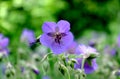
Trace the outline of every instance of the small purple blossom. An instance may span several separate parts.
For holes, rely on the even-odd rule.
[[[98,66],[95,59],[91,59],[93,60],[86,60],[84,64],[84,70],[86,74],[90,74],[94,72],[98,67]],[[82,58],[78,58],[77,61],[79,63],[75,63],[74,66],[75,69],[81,69],[82,62]]]
[[[40,72],[40,71],[36,69],[32,69],[32,70],[37,76]]]
[[[72,42],[70,46],[68,47],[67,52],[67,53],[71,54],[75,54],[76,53],[76,49],[78,45],[77,44],[76,42]]]
[[[94,47],[96,46],[96,42],[94,41],[89,41],[89,46]]]
[[[117,70],[115,73],[116,76],[120,76],[120,70]]]
[[[21,36],[21,40],[22,42],[26,42],[31,45],[31,44],[35,42],[36,39],[35,38],[34,32],[32,30],[24,29]]]
[[[2,54],[7,55],[9,51],[8,52],[8,48],[7,48],[9,43],[9,39],[6,37],[4,37],[1,33],[0,35],[0,53],[4,53]]]
[[[115,56],[117,52],[116,49],[112,48],[114,49],[111,49],[111,53],[110,51],[111,56]]]
[[[40,38],[40,40],[41,44],[46,46],[50,48],[53,52],[55,54],[60,54],[65,51],[66,51],[67,47],[72,43],[73,39],[73,35],[70,31],[70,23],[69,22],[64,20],[60,20],[60,21],[56,23],[54,22],[45,22],[42,27],[43,33]]]
[[[97,67],[96,59],[94,59],[98,54],[96,49],[89,46],[86,46],[82,44],[78,46],[76,50],[76,54],[84,56],[83,57],[83,58],[78,58],[77,57],[77,62],[79,63],[75,63],[74,68],[77,69],[81,69],[82,61],[83,59],[84,57],[85,59],[86,59],[84,65],[84,70],[86,74],[88,74],[92,73],[96,70],[98,66]]]
[[[108,46],[107,45],[104,49],[104,52],[109,55],[111,56],[115,56],[117,52],[118,51],[114,48],[112,48]]]
[[[41,79],[50,79],[50,77],[48,76],[43,76],[43,78]]]
[[[79,56],[79,54],[83,55],[84,58],[87,58],[92,55],[98,55],[97,50],[95,48],[88,46],[86,46],[82,44],[78,46],[76,50],[76,54],[78,54]]]

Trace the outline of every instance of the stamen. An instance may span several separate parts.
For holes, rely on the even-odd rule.
[[[55,38],[55,42],[59,44],[60,44],[62,37],[66,36],[66,34],[64,33],[58,33],[60,34],[56,34]]]

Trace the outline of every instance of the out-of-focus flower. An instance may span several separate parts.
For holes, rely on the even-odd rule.
[[[36,74],[39,74],[40,72],[38,68],[34,65],[32,66],[31,67],[32,71]]]
[[[52,22],[45,22],[42,27],[42,29],[44,33],[41,35],[40,40],[41,44],[46,46],[50,48],[53,52],[55,54],[60,54],[65,51],[66,51],[67,47],[72,43],[73,39],[73,34],[68,30],[70,30],[70,26],[69,22],[64,20],[60,20],[58,23]]]
[[[91,59],[93,60],[86,60],[84,64],[84,70],[86,74],[89,74],[94,72],[98,67],[98,66],[95,59]],[[77,58],[77,63],[74,64],[74,68],[77,69],[81,69],[82,63],[82,58]]]
[[[41,79],[50,79],[50,77],[48,76],[43,76],[43,78]]]
[[[89,46],[94,47],[96,46],[96,42],[94,41],[89,41]]]
[[[115,70],[111,73],[113,73],[113,75],[118,76],[120,76],[120,68],[119,70]]]
[[[7,77],[11,77],[9,76],[13,75],[11,76],[15,75],[15,70],[11,63],[9,62],[8,62],[5,69],[5,73]]]
[[[112,48],[110,54],[113,56],[115,56],[117,52],[116,49],[113,48],[113,50]]]
[[[36,39],[33,31],[32,30],[24,29],[21,36],[21,42],[25,42],[29,44],[30,45],[34,43],[35,43]]]
[[[25,69],[24,67],[19,67],[21,68],[21,72],[24,73]]]
[[[109,55],[111,56],[115,56],[117,52],[118,51],[114,48],[112,48],[108,46],[107,45],[104,49],[104,52]]]
[[[118,47],[120,48],[120,34],[118,37],[118,41],[117,39],[118,43]]]
[[[70,46],[68,47],[67,52],[67,53],[71,54],[75,54],[76,53],[76,49],[78,45],[77,44],[76,42],[72,42]]]
[[[32,69],[32,70],[35,74],[39,74],[40,73],[39,70],[35,69]]]
[[[1,33],[0,36],[0,53],[4,53],[2,54],[7,55],[8,53],[8,48],[7,48],[9,43],[9,39],[6,37],[4,37]]]
[[[25,63],[24,61],[23,64],[26,64],[26,67],[30,68],[36,75],[40,73],[40,72],[36,65],[34,64],[36,63],[29,62]]]
[[[96,49],[89,46],[86,46],[82,44],[78,46],[76,50],[76,54],[80,54],[84,57],[82,58],[89,58],[87,57],[93,58],[91,57],[95,58],[97,56],[98,56],[97,50]]]

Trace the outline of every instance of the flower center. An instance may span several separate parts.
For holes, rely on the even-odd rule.
[[[60,33],[59,31],[59,27],[56,27],[55,30],[55,32],[53,32],[47,33],[48,36],[53,37],[55,42],[59,44],[61,43],[61,39],[67,35],[66,33]]]
[[[60,44],[61,38],[62,38],[62,34],[56,34],[55,38],[55,42],[59,44]]]
[[[65,33],[61,33],[57,32],[54,33],[50,32],[52,33],[47,33],[48,36],[53,37],[55,42],[59,44],[61,43],[61,39],[67,35]]]

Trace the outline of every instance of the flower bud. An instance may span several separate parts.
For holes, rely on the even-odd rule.
[[[120,76],[120,70],[115,70],[114,72],[113,70],[113,75],[118,76]]]
[[[99,56],[99,53],[90,53],[88,59],[93,59]]]
[[[58,68],[60,72],[64,75],[66,74],[64,73],[68,70],[67,69],[63,64],[59,62],[59,68]]]
[[[0,52],[0,60],[1,62],[4,54]]]
[[[15,75],[15,70],[11,64],[10,62],[9,62],[6,67],[5,73],[7,77],[10,77]]]
[[[38,69],[34,68],[32,70],[35,74],[39,74],[40,73]]]
[[[44,67],[45,72],[47,72],[49,67],[49,63],[45,61],[43,64],[43,69]]]
[[[76,59],[71,59],[68,61],[68,65],[69,64],[71,68],[74,68],[74,64],[78,62],[77,61]]]
[[[85,79],[86,75],[81,69],[77,69],[76,72],[76,76],[77,74],[78,79],[80,79],[81,74],[83,78],[84,77]]]
[[[36,75],[40,73],[39,69],[34,65],[29,65],[30,68]]]
[[[40,58],[38,54],[33,54],[32,56],[35,61],[38,62],[40,61]]]

